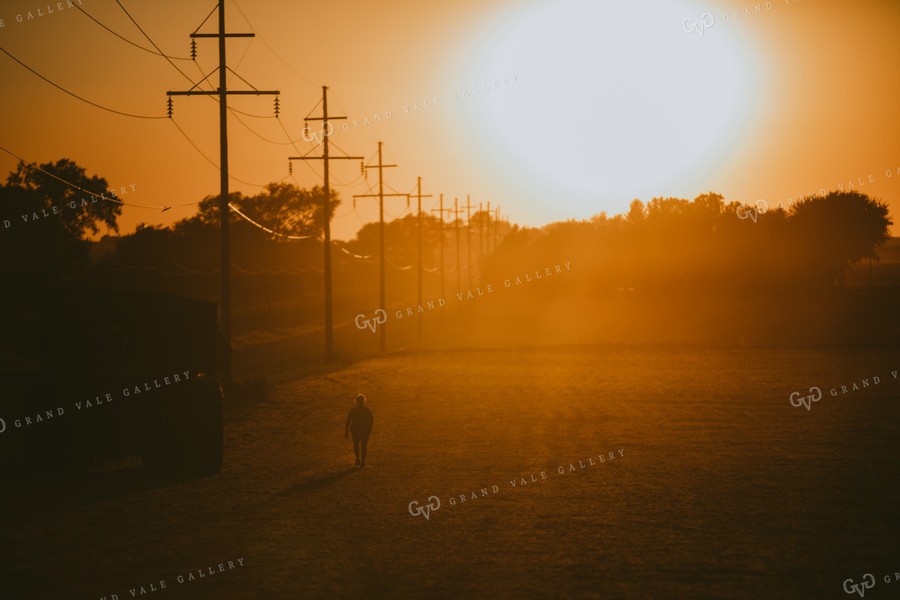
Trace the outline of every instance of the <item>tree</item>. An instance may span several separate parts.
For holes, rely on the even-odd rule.
[[[3,214],[0,230],[0,246],[4,251],[2,268],[8,272],[39,274],[53,278],[73,277],[76,271],[90,265],[88,234],[97,234],[101,225],[118,232],[117,219],[122,211],[121,204],[109,190],[105,179],[98,176],[87,176],[85,169],[68,159],[62,159],[54,163],[42,164],[37,168],[20,161],[15,171],[10,173],[5,184],[0,187],[0,204]],[[64,180],[86,191],[81,191],[59,180]]]
[[[640,199],[634,199],[629,206],[629,210],[626,216],[628,223],[634,225],[644,222],[646,215],[644,204]]]
[[[318,185],[310,189],[302,189],[290,183],[271,182],[260,193],[249,197],[237,192],[230,194],[230,203],[255,222],[284,235],[322,237],[324,233],[323,209],[324,189]],[[218,196],[208,196],[200,202],[198,214],[186,221],[198,221],[204,225],[219,226],[219,209]],[[337,207],[341,202],[337,193],[332,189],[329,219],[333,219]],[[254,227],[232,210],[229,222]],[[273,236],[279,240],[283,240],[282,236]]]
[[[789,220],[797,245],[795,251],[811,271],[810,275],[825,285],[837,284],[842,286],[848,269],[851,265],[866,259],[879,260],[875,249],[889,239],[888,231],[892,221],[889,216],[888,206],[883,202],[856,191],[842,192],[834,191],[825,196],[810,196],[803,199],[791,208]]]

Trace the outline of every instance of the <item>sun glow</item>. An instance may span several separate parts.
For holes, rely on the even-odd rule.
[[[523,217],[540,219],[583,218],[602,211],[623,212],[632,198],[682,194],[701,190],[705,179],[738,148],[761,110],[761,77],[737,24],[717,24],[700,33],[685,31],[684,19],[700,20],[708,7],[693,1],[650,0],[602,3],[595,0],[565,0],[534,4],[515,13],[503,15],[502,23],[486,27],[466,66],[468,80],[489,81],[499,74],[516,73],[519,82],[501,94],[485,94],[479,101],[466,103],[463,115],[468,148],[478,147],[479,159],[503,178],[503,183],[515,191],[528,212]]]

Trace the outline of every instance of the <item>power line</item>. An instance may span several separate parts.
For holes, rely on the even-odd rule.
[[[197,27],[192,33],[197,33],[199,30],[206,22],[212,14],[216,12],[218,5],[214,5],[213,9],[212,9],[204,19]]]
[[[220,171],[220,166],[213,161],[210,157],[206,155],[178,124],[174,119],[170,119],[172,123],[185,138],[193,148],[215,168]],[[263,184],[248,182],[234,176],[229,173],[228,177],[241,183],[255,187],[265,188],[267,184]]]
[[[123,41],[139,49],[154,55],[169,58],[176,60],[185,60],[190,61],[195,59],[188,57],[178,57],[161,54],[138,44],[124,37],[101,22],[78,5],[74,4],[75,7],[98,25]]]
[[[337,243],[335,243],[334,246],[346,254],[354,258],[364,260],[369,259],[373,257],[372,255],[368,255],[364,256],[358,255],[347,250],[341,246]]]
[[[277,117],[273,115],[257,115],[240,110],[230,106],[228,106],[229,111],[235,112],[245,116],[254,118],[263,119],[270,119]],[[214,100],[218,102],[218,99],[212,98]]]
[[[208,76],[204,77],[200,82],[196,82],[169,59],[169,58],[138,23],[121,3],[119,0],[115,0],[117,4],[126,15],[150,43],[168,63],[195,87],[199,87],[199,84],[203,82]],[[250,117],[259,118],[272,118],[272,116],[262,116],[244,112],[232,107],[231,110]],[[215,7],[204,20],[198,28],[202,27],[203,23],[215,12]],[[219,99],[209,96],[210,99],[219,103]],[[192,37],[199,37],[192,33]]]
[[[236,115],[232,115],[245,128],[257,137],[265,141],[274,145],[285,146],[290,145],[299,154],[303,154],[295,144],[304,138],[290,139],[290,135],[279,116],[275,117],[288,140],[285,142],[280,142],[267,138],[252,128]],[[349,182],[342,181],[339,177],[331,176],[337,181],[337,185],[344,187],[354,187],[364,175],[361,172],[356,178]],[[322,173],[318,172],[311,163],[306,163],[312,172],[319,178],[323,177]],[[330,144],[336,147],[342,152],[348,154],[335,143],[330,140]],[[307,154],[318,147],[322,144],[318,144],[308,151]],[[234,110],[229,106],[229,111]]]
[[[255,40],[252,37],[249,42],[246,46],[243,52],[237,62],[234,68],[239,68],[242,63],[246,57]],[[239,76],[234,70],[229,67],[230,72],[231,71],[233,76],[236,76],[246,83],[246,80]],[[229,81],[230,84],[230,78]]]
[[[296,147],[295,142],[300,140],[292,140],[288,131],[285,127],[283,123],[280,118],[277,118],[277,121],[285,134],[290,144],[297,153],[300,154],[300,150]]]
[[[125,8],[119,0],[115,0],[117,4],[137,28],[166,61],[184,77],[193,84],[193,80],[178,67],[169,58],[149,36]]]
[[[8,52],[5,48],[0,47],[1,51],[27,70],[51,85],[85,103],[109,112],[129,117],[147,119],[164,119],[168,117],[164,116],[155,116],[139,115],[116,110],[98,104],[82,97],[62,87],[36,71]]]
[[[280,233],[264,226],[243,213],[233,204],[229,202],[228,205],[234,212],[247,221],[258,228],[271,234],[293,240],[309,239],[315,237],[311,235],[303,236],[297,236]]]
[[[277,58],[304,82],[313,87],[319,87],[296,70],[275,51],[273,47],[266,42],[265,38],[258,34],[241,8],[237,3],[236,0],[232,0],[232,3],[245,20],[252,32],[256,33],[259,39],[270,51]]]
[[[155,265],[129,265],[107,257],[103,259],[107,264],[99,264],[99,268],[110,271],[152,270],[168,276],[203,275],[219,273],[220,269],[216,268],[210,268],[203,270],[192,269],[172,260]],[[232,262],[231,267],[243,275],[259,275],[286,274],[295,275],[319,270],[314,267],[306,268],[297,267],[293,268],[287,268],[276,264],[277,270],[269,269],[261,269],[252,271]],[[160,268],[170,264],[184,272],[173,272],[164,270]],[[116,265],[118,267],[112,267],[108,264]]]
[[[0,145],[0,149],[21,161],[31,168],[33,168],[63,183],[92,196],[108,201],[128,206],[144,208],[160,209],[164,211],[171,209],[171,206],[151,206],[128,203],[91,192],[59,177],[54,174],[39,167],[34,163],[30,163]],[[236,213],[253,225],[265,231],[274,235],[296,240],[313,238],[315,236],[294,236],[283,234],[268,228],[250,218],[229,202],[229,207]],[[178,207],[185,206],[196,205],[200,203],[193,202],[177,205]],[[209,161],[209,158],[187,138],[190,143]],[[173,124],[187,137],[183,131],[173,120]],[[257,184],[248,184],[249,185],[259,185]]]
[[[126,206],[131,206],[140,208],[157,209],[164,211],[171,209],[173,206],[153,206],[127,203],[117,199],[108,198],[103,194],[98,194],[89,191],[75,184],[63,179],[52,173],[39,167],[36,162],[30,162],[8,150],[4,147],[0,145],[1,150],[16,158],[27,166],[43,173],[73,188],[83,192],[91,196]],[[186,206],[199,204],[195,202],[193,203],[188,203],[176,206]]]
[[[290,139],[286,142],[279,142],[270,139],[264,136],[253,129],[237,116],[237,114],[232,114],[233,117],[249,131],[259,138],[271,144],[276,145],[293,145],[295,141],[299,141],[299,139],[295,140],[290,140]],[[229,112],[230,111],[234,110],[230,107],[228,107]]]

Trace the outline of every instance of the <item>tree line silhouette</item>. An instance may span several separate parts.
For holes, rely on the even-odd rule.
[[[604,212],[587,220],[552,223],[539,228],[513,227],[492,221],[501,244],[488,254],[481,227],[488,223],[488,213],[475,212],[470,235],[460,221],[462,287],[466,289],[470,270],[474,282],[499,280],[548,265],[570,260],[578,271],[578,288],[559,286],[555,293],[587,295],[620,292],[668,295],[783,295],[801,291],[840,289],[849,268],[863,260],[878,260],[878,248],[888,240],[891,221],[886,203],[861,193],[833,191],[824,196],[809,196],[785,209],[773,209],[746,219],[748,208],[710,192],[693,199],[655,198],[646,204],[635,199],[626,213],[609,217]],[[21,162],[0,187],[0,268],[8,289],[17,288],[23,298],[29,291],[70,281],[117,289],[142,289],[215,300],[218,296],[219,237],[217,196],[208,196],[199,202],[196,214],[167,226],[139,225],[135,233],[89,242],[104,226],[116,234],[123,205],[109,198],[107,182],[67,159],[34,167]],[[322,301],[322,188],[303,189],[284,182],[272,183],[252,197],[233,192],[229,201],[257,226],[233,211],[231,217],[236,330],[289,325],[319,318]],[[422,227],[425,296],[436,299],[440,286],[439,219],[433,215],[407,215],[385,223],[388,302],[406,302],[416,294],[418,226]],[[377,292],[378,223],[366,223],[352,240],[333,249],[336,315],[346,317],[373,307]],[[455,223],[444,221],[446,297],[457,292]],[[332,192],[332,219],[342,203],[339,194]],[[46,173],[79,186],[76,190]]]
[[[499,276],[511,263],[522,269],[547,260],[576,260],[593,285],[604,288],[651,291],[700,290],[711,292],[781,292],[842,287],[849,267],[865,260],[879,260],[877,249],[889,239],[890,216],[886,203],[855,191],[844,192],[833,191],[824,196],[807,196],[789,207],[754,213],[755,219],[747,219],[748,208],[736,202],[725,204],[723,196],[710,192],[689,200],[677,198],[654,198],[647,204],[635,199],[626,214],[608,217],[604,212],[588,220],[553,223],[538,229],[520,228],[513,231],[497,254],[490,259],[488,269]]]

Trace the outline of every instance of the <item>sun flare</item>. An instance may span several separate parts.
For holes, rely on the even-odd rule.
[[[498,73],[517,73],[519,83],[507,94],[487,94],[479,101],[465,105],[466,134],[476,135],[483,160],[519,189],[530,190],[529,214],[537,210],[535,197],[553,198],[555,218],[586,217],[601,211],[622,212],[635,196],[645,199],[703,185],[703,175],[711,172],[737,147],[759,112],[760,74],[750,50],[733,26],[708,27],[702,35],[684,30],[685,19],[699,21],[706,9],[701,3],[686,1],[597,2],[589,0],[538,3],[504,18],[504,24],[488,28],[469,60],[472,81],[489,80]]]

